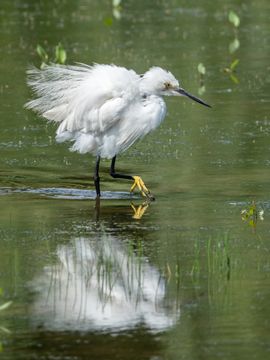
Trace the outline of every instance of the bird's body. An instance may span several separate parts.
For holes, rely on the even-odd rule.
[[[58,124],[56,139],[58,142],[73,141],[72,151],[77,151],[82,154],[91,153],[98,157],[98,166],[100,157],[115,160],[116,155],[128,149],[135,141],[144,136],[159,126],[166,114],[166,106],[162,95],[185,95],[207,106],[203,101],[187,93],[179,87],[179,83],[171,73],[158,67],[152,67],[143,75],[138,75],[132,70],[113,65],[102,65],[96,64],[92,66],[79,64],[75,66],[68,66],[50,65],[41,70],[33,68],[28,71],[28,83],[33,89],[38,98],[27,102],[26,107],[34,110],[47,119]],[[95,182],[98,197],[99,193],[99,179],[97,166],[96,176],[98,180],[98,188]],[[124,178],[130,178],[136,181],[135,177],[124,175]],[[145,196],[149,190],[144,191],[136,184]],[[112,177],[114,172],[114,162],[111,168]],[[142,181],[141,187],[145,186]]]
[[[40,98],[30,101],[26,107],[36,110],[44,117],[59,124],[56,139],[59,142],[70,140],[75,142],[70,149],[82,153],[89,153],[110,159],[129,148],[135,141],[156,128],[164,118],[166,113],[166,104],[160,96],[145,93],[143,86],[143,78],[137,75],[134,71],[112,65],[95,65],[91,67],[83,65],[66,67],[54,66],[49,66],[42,70],[33,69],[29,70],[30,79],[29,83],[36,91]]]

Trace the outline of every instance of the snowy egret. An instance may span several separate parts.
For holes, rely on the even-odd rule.
[[[190,94],[180,87],[178,81],[170,72],[158,67],[152,67],[142,75],[138,75],[135,71],[114,65],[105,65],[95,64],[91,66],[80,64],[72,66],[47,65],[43,70],[32,68],[28,70],[28,83],[35,93],[37,98],[28,102],[25,108],[32,109],[48,120],[53,121],[59,124],[56,135],[57,143],[69,140],[74,142],[70,151],[77,151],[82,154],[91,153],[96,156],[96,162],[94,176],[94,180],[97,198],[100,198],[100,187],[99,166],[101,157],[111,159],[110,174],[113,178],[129,179],[134,181],[130,191],[133,192],[137,186],[143,196],[150,200],[154,198],[139,175],[134,176],[117,173],[115,169],[116,156],[130,147],[135,141],[144,136],[159,126],[166,114],[166,106],[162,96],[185,96],[205,106],[211,107],[202,100]]]

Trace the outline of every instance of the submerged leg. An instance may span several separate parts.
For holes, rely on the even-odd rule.
[[[134,176],[116,173],[115,170],[115,165],[116,157],[115,155],[112,159],[110,170],[110,175],[114,178],[121,178],[125,179],[134,180],[134,182],[130,190],[132,193],[137,186],[139,190],[143,196],[148,198],[150,200],[154,200],[154,197],[147,188],[144,183],[140,176]]]
[[[100,156],[97,156],[95,167],[94,177],[94,181],[96,192],[97,198],[101,197],[100,196],[100,185],[99,168],[100,160]]]

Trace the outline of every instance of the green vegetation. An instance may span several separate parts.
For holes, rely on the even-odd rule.
[[[228,48],[229,52],[231,55],[235,53],[240,47],[240,42],[238,38],[238,29],[240,25],[240,18],[235,12],[231,10],[228,14],[228,20],[231,25],[232,25],[234,33],[234,38],[230,43]],[[232,58],[229,65],[224,68],[223,69],[224,73],[228,75],[231,80],[236,84],[238,84],[239,80],[236,75],[236,69],[239,63],[239,59],[237,58]],[[203,63],[200,62],[197,67],[197,70],[199,74],[199,83],[200,85],[198,91],[199,95],[204,95],[202,94],[206,91],[204,80],[206,72],[206,69]]]
[[[9,302],[6,302],[0,305],[0,312],[6,310],[12,303],[12,301],[7,301]],[[3,294],[3,290],[4,289],[0,288],[0,295],[2,298]]]
[[[224,233],[214,236],[210,236],[207,241],[204,245],[199,239],[195,241],[194,246],[194,258],[193,263],[190,274],[193,282],[195,286],[199,288],[202,280],[201,276],[207,272],[208,286],[208,291],[209,301],[211,302],[214,296],[218,294],[221,283],[224,287],[226,281],[230,280],[231,274],[231,262],[229,241],[229,237],[228,233]]]
[[[229,67],[224,68],[224,72],[228,74],[233,82],[237,84],[239,83],[239,81],[236,75],[236,67],[238,66],[239,60],[240,59],[236,59],[232,61],[232,62],[229,66]]]
[[[229,52],[231,55],[233,54],[239,49],[240,45],[240,41],[239,41],[237,32],[240,24],[240,19],[238,15],[233,11],[230,11],[228,15],[228,20],[231,25],[232,23],[234,34],[234,39],[230,42],[229,47]],[[236,67],[238,66],[239,60],[240,59],[234,58],[231,61],[229,66],[224,68],[224,73],[228,74],[230,78],[235,84],[239,84],[239,81],[236,75]]]
[[[9,302],[5,302],[0,305],[0,316],[2,312],[8,308],[9,308],[12,303],[12,301],[7,301]],[[0,325],[0,337],[1,335],[2,334],[10,334],[10,331],[5,327]],[[0,354],[3,350],[3,345],[1,339],[0,342]],[[1,287],[0,289],[0,294],[1,298],[3,294],[3,290]]]
[[[113,17],[111,16],[106,17],[103,21],[104,25],[108,26],[109,27],[113,25],[113,18],[117,20],[120,20],[122,16],[122,11],[121,0],[112,0],[112,13]]]
[[[113,10],[113,15],[115,19],[120,20],[121,18],[121,13],[122,9],[121,4],[121,0],[112,0]]]
[[[264,210],[260,208],[259,209],[255,202],[256,201],[253,201],[250,206],[249,206],[241,211],[241,216],[243,221],[247,222],[252,228],[256,228],[257,223],[258,219],[262,221],[264,220],[263,214],[264,216]]]
[[[41,60],[41,64],[40,67],[41,69],[49,63],[64,64],[66,63],[67,56],[66,51],[60,42],[54,49],[54,58],[52,57],[51,56],[52,60],[50,60],[50,57],[45,49],[39,44],[37,45],[36,50],[37,53]]]
[[[201,79],[202,79],[206,72],[206,70],[205,66],[201,63],[199,63],[197,68],[199,73],[201,77]]]
[[[240,46],[240,42],[239,42],[238,38],[235,38],[229,45],[229,50],[230,54],[232,54],[237,51]]]
[[[199,95],[203,95],[203,93],[204,93],[206,89],[204,83],[204,77],[206,73],[206,69],[204,65],[201,63],[199,63],[197,67],[197,68],[199,75],[199,80],[200,86],[198,90]]]
[[[238,15],[233,11],[230,11],[228,15],[228,19],[230,23],[232,23],[235,28],[238,28],[240,24],[240,19]]]

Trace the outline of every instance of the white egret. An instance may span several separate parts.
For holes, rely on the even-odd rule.
[[[101,157],[111,159],[110,175],[114,178],[130,179],[134,181],[131,192],[137,187],[143,196],[149,199],[154,198],[142,180],[140,176],[135,176],[120,174],[115,171],[116,156],[130,147],[135,141],[144,136],[159,126],[166,114],[166,106],[162,96],[186,96],[205,106],[211,107],[200,99],[190,94],[180,87],[178,81],[170,72],[158,67],[152,67],[142,75],[138,75],[135,71],[114,65],[103,65],[95,64],[91,66],[83,64],[73,66],[48,65],[42,70],[32,68],[28,70],[28,83],[35,93],[37,98],[28,102],[25,108],[32,109],[48,120],[56,122],[58,126],[56,138],[57,142],[61,142],[69,140],[74,142],[70,150],[77,151],[82,154],[91,153],[97,157],[94,175],[94,180],[97,198],[100,198],[100,187],[99,166]]]

